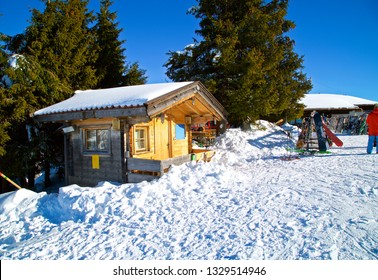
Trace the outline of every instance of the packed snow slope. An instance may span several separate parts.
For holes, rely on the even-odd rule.
[[[61,188],[57,194],[36,193],[26,190],[0,195],[0,259],[111,259],[115,260],[168,259],[253,259],[257,260],[338,259],[378,259],[378,154],[366,155],[367,136],[340,136],[344,142],[343,148],[331,148],[332,153],[325,155],[301,156],[298,160],[281,160],[292,155],[286,149],[293,146],[294,141],[288,138],[281,128],[262,121],[264,129],[256,128],[249,132],[231,129],[218,139],[215,146],[216,155],[210,163],[190,163],[174,167],[160,179],[155,181],[120,185],[103,182],[93,188],[74,185]]]

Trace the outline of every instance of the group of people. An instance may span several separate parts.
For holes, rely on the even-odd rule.
[[[368,115],[366,122],[368,126],[368,137],[367,154],[371,154],[373,150],[373,147],[376,147],[376,152],[378,155],[378,143],[377,145],[378,139],[378,103],[374,105],[374,110],[370,113]]]

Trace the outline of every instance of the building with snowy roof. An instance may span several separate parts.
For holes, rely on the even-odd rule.
[[[317,94],[306,94],[304,98],[300,101],[305,105],[304,113],[304,117],[310,115],[312,111],[316,111],[322,114],[328,115],[341,114],[348,114],[351,112],[359,112],[368,111],[373,109],[374,105],[378,101],[374,101],[357,97],[347,95],[337,94],[327,94],[319,93]]]
[[[40,110],[34,113],[34,119],[39,122],[62,122],[65,140],[65,172],[66,184],[78,184],[88,186],[94,185],[101,181],[130,182],[139,182],[145,180],[151,180],[160,176],[173,164],[179,164],[190,160],[193,154],[197,154],[197,158],[209,156],[209,151],[197,151],[192,146],[192,135],[191,126],[212,121],[216,122],[218,128],[225,127],[227,113],[223,107],[207,89],[199,82],[181,82],[173,83],[149,84],[105,89],[78,91],[70,98],[61,102]]]
[[[378,102],[353,96],[338,94],[307,94],[301,101],[305,106],[304,113],[304,117],[309,117],[314,110],[325,116],[328,125],[334,132],[352,134],[366,134],[367,128],[365,124],[367,113],[374,109],[374,104]]]

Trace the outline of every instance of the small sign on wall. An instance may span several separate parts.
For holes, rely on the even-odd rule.
[[[100,169],[99,155],[92,155],[92,169]]]

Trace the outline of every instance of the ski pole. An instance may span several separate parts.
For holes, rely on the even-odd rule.
[[[21,187],[10,179],[5,175],[4,174],[0,172],[0,176],[2,177],[16,187],[16,188],[21,189]]]

